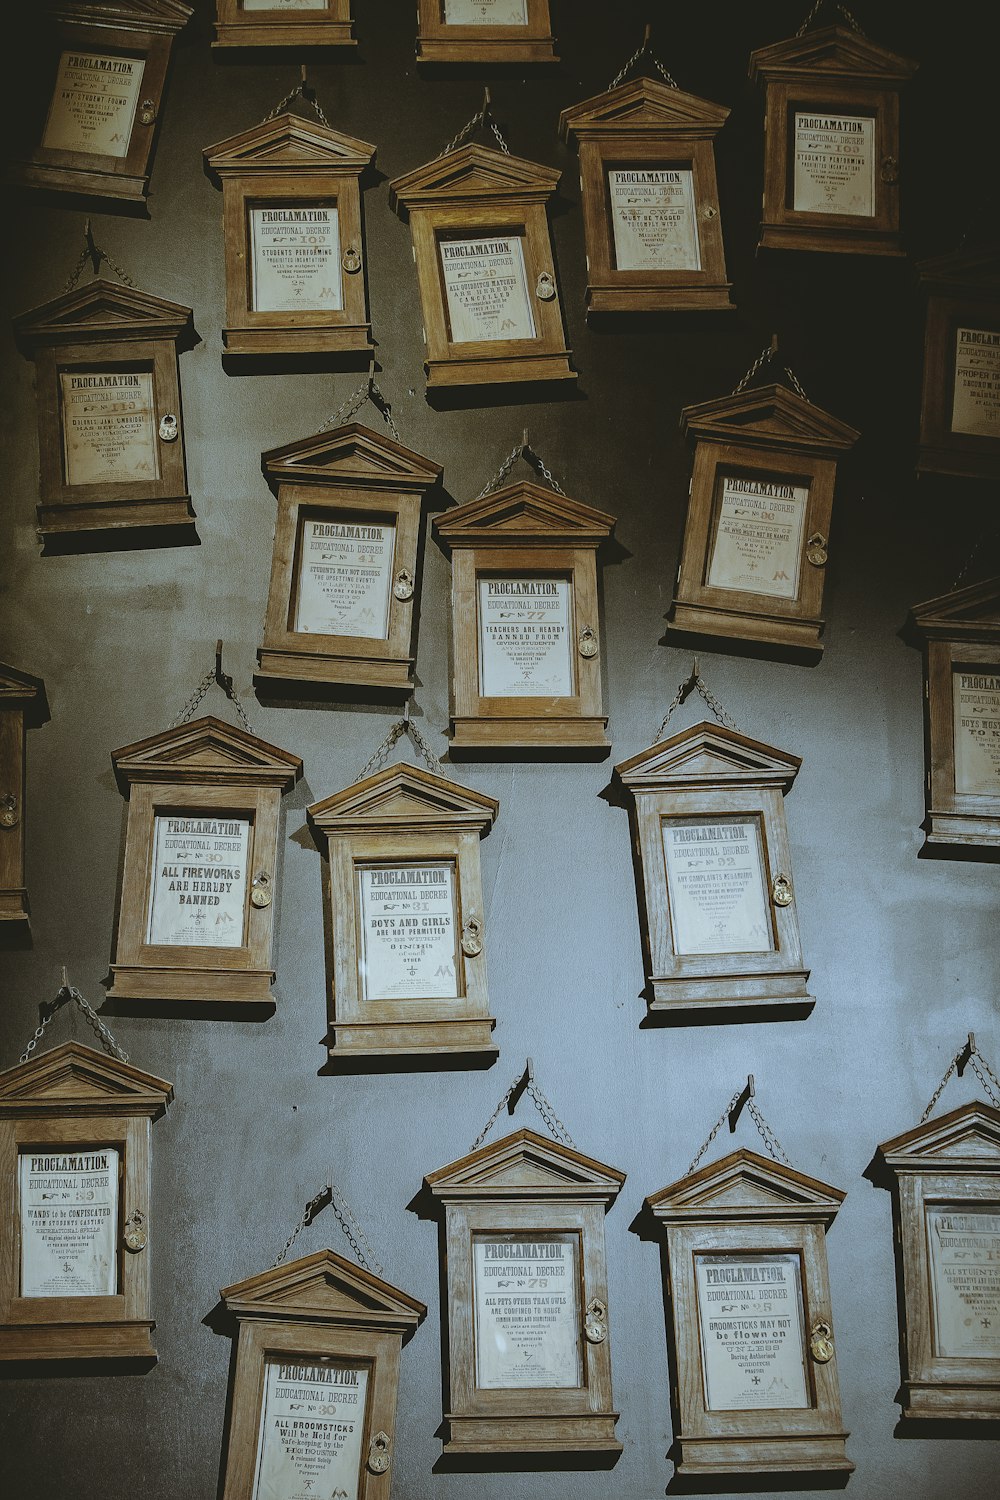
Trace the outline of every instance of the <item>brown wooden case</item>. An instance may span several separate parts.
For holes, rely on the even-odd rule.
[[[373,1274],[326,1249],[258,1274],[220,1292],[227,1309],[239,1322],[222,1500],[253,1500],[267,1363],[300,1361],[341,1363],[368,1371],[359,1472],[353,1493],[360,1500],[390,1500],[395,1421],[401,1349],[426,1315],[425,1305]]]
[[[687,407],[681,413],[681,429],[695,440],[694,463],[682,549],[670,619],[674,629],[821,652],[822,604],[838,459],[851,450],[860,433],[782,385],[771,385]],[[741,543],[740,531],[753,523],[725,513],[725,482],[729,480],[806,490],[798,544],[788,549],[795,552],[795,574],[786,579],[784,567],[776,566],[773,578],[759,577],[760,589],[753,588],[755,570],[759,567],[760,543],[751,535]],[[714,563],[726,539],[745,561],[746,573],[734,575],[744,586],[722,586],[712,578]],[[759,517],[767,523],[776,520],[770,510]],[[730,539],[725,537],[724,526],[732,527]]]
[[[901,89],[919,67],[915,61],[895,53],[852,30],[835,26],[805,33],[754,51],[750,59],[750,78],[765,85],[765,162],[761,247],[889,256],[901,255],[899,190],[900,174],[899,98]],[[872,214],[798,210],[794,208],[795,114],[804,111],[816,112],[817,116],[872,120],[873,150]]]
[[[125,285],[97,278],[13,319],[18,341],[35,362],[40,474],[39,532],[42,538],[124,528],[183,528],[189,535],[194,514],[187,488],[177,346],[190,327],[191,309]],[[148,373],[151,377],[153,438],[158,472],[147,479],[70,483],[66,458],[67,432],[61,380],[75,371],[83,374]]]
[[[173,1098],[173,1085],[72,1040],[0,1074],[0,1219],[3,1247],[0,1256],[0,1360],[91,1359],[156,1360],[150,1335],[155,1325],[150,1313],[151,1128]],[[90,1150],[102,1146],[117,1149],[120,1159],[117,1288],[114,1296],[21,1296],[21,1236],[18,1155],[31,1149]]]
[[[30,908],[25,883],[26,726],[44,723],[49,716],[44,681],[0,662],[0,923],[16,924],[14,931],[20,933],[28,930]]]
[[[285,113],[203,150],[206,166],[222,187],[226,285],[226,325],[221,332],[226,352],[233,355],[294,355],[372,350],[367,302],[360,180],[375,158],[376,147],[298,115]],[[300,311],[267,311],[254,309],[254,262],[251,220],[252,209],[311,207],[336,208],[340,254],[339,308],[304,308]]]
[[[711,1011],[736,1011],[749,1007],[805,1015],[815,1003],[806,988],[810,970],[803,967],[783,798],[792,785],[801,759],[717,724],[702,721],[617,765],[616,774],[632,795],[631,820],[650,1013],[662,1013],[681,1023]],[[764,951],[685,952],[679,939],[664,838],[667,822],[713,824],[713,820],[756,825],[762,905],[770,931]]]
[[[1000,249],[996,245],[983,249],[961,252],[920,263],[916,269],[925,306],[924,358],[917,471],[993,479],[1000,477]]]
[[[648,1207],[666,1231],[669,1314],[672,1334],[676,1467],[678,1476],[851,1472],[854,1466],[846,1455],[835,1351],[825,1236],[846,1194],[825,1183],[742,1148],[677,1181],[646,1200]],[[807,1406],[764,1409],[710,1407],[702,1349],[702,1318],[696,1278],[696,1258],[770,1254],[797,1256],[801,1303],[797,1311],[801,1329]]]
[[[559,61],[551,25],[549,0],[417,0],[418,29],[416,43],[416,62],[434,64],[503,64],[554,63]],[[449,18],[450,11],[475,15],[475,20]],[[494,18],[502,12],[508,19],[498,24]]]
[[[85,195],[91,198],[145,202],[153,153],[173,41],[194,11],[180,0],[58,0],[48,10],[50,57],[39,84],[38,103],[44,112],[29,121],[33,134],[25,146],[23,159],[11,162],[7,179],[24,186]],[[129,131],[120,154],[45,145],[50,113],[60,97],[60,59],[81,54],[125,67],[142,63],[133,113],[123,106],[122,127]]]
[[[309,5],[286,0],[269,9],[266,4],[250,6],[245,0],[217,0],[217,15],[213,48],[314,47],[356,46],[350,0],[315,0]]]
[[[571,369],[559,301],[547,207],[562,175],[557,170],[472,143],[440,156],[389,183],[392,206],[409,217],[424,323],[428,387],[577,379]],[[453,341],[442,269],[442,241],[463,237],[505,236],[519,239],[524,264],[526,297],[531,310],[535,337]]]
[[[494,1057],[498,1052],[491,1035],[495,1022],[489,1012],[479,842],[491,828],[499,808],[497,801],[420,768],[401,764],[384,769],[308,808],[309,819],[328,844],[333,971],[332,1019],[327,1041],[333,1061],[346,1057],[470,1053]],[[366,865],[404,865],[436,861],[452,866],[455,997],[366,998],[362,976],[363,946],[358,884],[359,870]]]
[[[451,726],[453,750],[487,753],[492,748],[607,750],[601,686],[597,550],[613,533],[615,517],[530,482],[517,482],[453,509],[433,521],[436,536],[451,551],[453,562],[452,604],[453,670]],[[479,581],[506,575],[569,581],[569,658],[573,692],[560,696],[487,696],[482,692]]]
[[[562,139],[579,145],[581,190],[588,271],[586,296],[588,311],[599,313],[723,310],[733,308],[726,269],[713,142],[730,112],[727,108],[642,76],[562,111],[559,122]],[[697,265],[674,269],[628,269],[619,267],[608,173],[614,170],[648,171],[670,169],[691,173],[691,203],[697,247]]]
[[[926,772],[925,852],[950,847],[980,852],[980,859],[1000,859],[1000,576],[960,588],[912,608],[911,617],[917,634],[924,644],[924,709]],[[975,695],[964,714],[960,713],[962,692]]]
[[[111,756],[118,782],[129,803],[113,980],[109,997],[137,1002],[180,1002],[210,1006],[250,1004],[273,1010],[272,981],[273,898],[277,885],[280,796],[293,785],[303,771],[300,758],[208,715],[116,751]],[[174,815],[208,819],[238,816],[250,820],[241,941],[230,946],[148,942],[153,883],[156,818]]]
[[[442,1250],[447,1270],[447,1395],[445,1455],[584,1453],[617,1455],[623,1447],[613,1432],[618,1415],[612,1405],[604,1215],[622,1187],[624,1174],[561,1144],[523,1128],[428,1175],[424,1183],[445,1206]],[[489,1389],[478,1386],[473,1255],[474,1240],[479,1234],[512,1235],[530,1240],[540,1235],[565,1234],[575,1243],[579,1281],[576,1290],[581,1378],[579,1386]]]
[[[902,1369],[901,1409],[905,1418],[995,1421],[1000,1417],[1000,1327],[997,1261],[1000,1244],[1000,1110],[976,1100],[879,1145],[877,1155],[891,1175],[899,1284]],[[957,1331],[939,1311],[949,1294],[960,1303],[961,1325]],[[935,1267],[935,1250],[940,1243],[941,1266]],[[949,1212],[956,1220],[951,1231],[946,1228]],[[950,1231],[955,1238],[954,1248],[944,1239]],[[952,1267],[943,1258],[953,1248]]]
[[[262,454],[262,469],[278,500],[269,596],[263,644],[258,653],[257,679],[372,687],[413,691],[423,501],[442,478],[442,466],[359,424],[352,423]],[[386,630],[383,638],[297,630],[297,601],[305,540],[304,529],[310,520],[331,523],[390,525],[395,530],[389,578]]]

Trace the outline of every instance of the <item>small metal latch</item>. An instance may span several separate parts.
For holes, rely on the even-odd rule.
[[[834,1348],[832,1330],[829,1324],[820,1321],[814,1324],[810,1332],[810,1352],[813,1359],[819,1363],[827,1363],[833,1358]]]
[[[882,161],[880,171],[880,178],[883,183],[889,185],[895,185],[898,181],[899,168],[897,159],[892,156],[887,156]]]
[[[828,539],[819,532],[815,532],[807,539],[806,548],[806,559],[812,566],[821,567],[828,562]]]
[[[124,1223],[124,1242],[128,1250],[132,1252],[139,1252],[145,1249],[148,1241],[148,1220],[139,1210],[135,1210]]]
[[[483,949],[483,932],[482,923],[476,918],[471,918],[464,924],[461,935],[461,948],[464,955],[468,957],[472,957],[480,955]]]
[[[351,274],[357,273],[361,269],[362,261],[359,251],[353,247],[348,247],[345,251],[342,258],[342,265],[345,272]]]
[[[707,220],[713,220],[718,214],[718,209],[712,204],[705,204],[702,210],[702,217]]]
[[[585,1323],[585,1335],[589,1343],[603,1343],[608,1337],[607,1317],[607,1306],[597,1298],[593,1298],[587,1305]]]
[[[414,593],[414,580],[412,574],[404,568],[397,573],[393,585],[393,593],[396,599],[403,602],[410,600]]]
[[[772,897],[774,904],[780,907],[787,907],[793,902],[793,894],[791,884],[787,877],[779,874],[775,879],[772,886]]]
[[[388,1434],[380,1430],[374,1434],[370,1442],[367,1464],[368,1470],[374,1474],[383,1474],[388,1470],[391,1462],[390,1441]]]
[[[20,821],[19,797],[13,793],[0,794],[0,826],[7,828],[15,828]]]
[[[553,278],[551,273],[544,272],[539,275],[536,285],[536,296],[541,300],[546,301],[553,300],[556,295],[556,290]]]
[[[179,428],[177,416],[171,413],[165,413],[160,420],[158,430],[159,438],[165,442],[173,442],[179,437]]]
[[[146,126],[152,125],[156,119],[155,105],[152,99],[147,98],[141,101],[139,112],[139,117],[140,123]]]
[[[271,904],[273,896],[270,877],[264,871],[260,871],[252,878],[251,903],[258,908],[265,908]]]
[[[581,629],[578,640],[578,649],[581,655],[586,658],[592,658],[598,655],[599,645],[596,635],[590,626],[586,625]]]

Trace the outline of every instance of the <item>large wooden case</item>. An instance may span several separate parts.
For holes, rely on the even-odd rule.
[[[48,717],[48,707],[43,680],[0,662],[0,924],[13,923],[12,932],[27,933],[30,909],[25,881],[26,726],[44,723]]]
[[[993,245],[986,249],[964,251],[920,263],[916,269],[925,306],[924,356],[917,471],[991,479],[1000,478],[1000,249]]]
[[[280,0],[271,7],[263,0],[250,4],[246,0],[217,0],[214,48],[228,49],[241,48],[296,47],[300,48],[357,46],[353,33],[352,0]]]

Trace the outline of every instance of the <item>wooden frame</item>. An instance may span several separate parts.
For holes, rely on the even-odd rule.
[[[854,1466],[846,1455],[837,1371],[825,1236],[846,1194],[827,1184],[743,1148],[675,1182],[646,1200],[654,1218],[665,1226],[675,1401],[676,1473],[681,1476],[787,1473],[851,1472]],[[786,1267],[774,1282],[797,1301],[802,1359],[801,1390],[796,1406],[752,1408],[742,1391],[725,1392],[723,1367],[712,1392],[704,1349],[710,1349],[711,1322],[703,1313],[698,1281],[700,1262],[729,1256],[773,1261]],[[782,1372],[778,1338],[760,1349],[771,1351],[771,1368]],[[767,1381],[767,1371],[744,1380],[757,1386]],[[728,1348],[719,1359],[738,1364]],[[743,1281],[753,1280],[749,1267]]]
[[[454,0],[417,0],[417,22],[416,57],[418,63],[441,64],[497,64],[554,63],[559,61],[552,29],[549,0],[459,0],[457,7]],[[463,5],[466,10],[479,9],[484,15],[475,22],[448,20],[448,9],[462,10]],[[488,21],[489,12],[493,7],[512,18],[501,24]]]
[[[806,989],[810,970],[804,968],[791,877],[791,855],[783,804],[801,763],[799,758],[717,724],[701,722],[662,741],[617,766],[616,773],[633,798],[630,809],[649,1008],[682,1022],[711,1011],[731,1012],[754,1006],[775,1013],[807,1014],[815,1002]],[[719,916],[716,936],[707,931],[715,908],[694,884],[722,863],[732,867],[750,916],[732,908]],[[673,824],[679,837],[689,825],[705,825],[689,857],[675,837],[668,849],[667,824]],[[748,933],[755,905],[758,930]],[[726,855],[726,840],[736,839],[731,857]],[[679,862],[672,880],[669,868],[671,856]]]
[[[191,309],[124,285],[97,278],[15,318],[14,327],[19,341],[35,363],[40,476],[39,532],[42,538],[130,528],[182,528],[190,535],[194,514],[187,485],[178,365],[178,344],[190,329]],[[69,456],[79,440],[82,452],[80,470],[92,465],[101,473],[101,438],[88,444],[86,432],[74,439],[72,417],[67,416],[64,381],[74,382],[74,371],[79,380],[95,378],[137,383],[140,401],[149,401],[144,433],[152,452],[133,465],[135,476],[124,480],[72,478]],[[111,405],[100,419],[106,425],[114,415]],[[148,379],[148,398],[143,392],[143,378]],[[138,477],[151,468],[150,478]]]
[[[226,49],[256,47],[353,47],[357,45],[354,35],[350,0],[278,0],[269,8],[266,0],[258,0],[256,5],[248,5],[245,0],[217,0],[214,48]]]
[[[28,932],[30,907],[25,882],[26,726],[45,723],[49,716],[44,681],[0,662],[0,923],[16,924],[15,932]]]
[[[264,640],[258,654],[257,679],[377,687],[406,691],[413,690],[414,648],[419,601],[420,552],[423,501],[442,478],[442,467],[356,422],[264,453],[261,459],[263,472],[277,495],[278,507]],[[386,549],[384,633],[334,632],[299,629],[299,603],[311,521],[323,526],[374,526],[382,529],[373,541],[355,545]],[[331,612],[345,608],[343,582],[339,598],[325,590]],[[352,560],[345,550],[344,568]]]
[[[40,112],[25,121],[30,132],[22,158],[8,167],[8,179],[18,185],[86,195],[91,198],[145,202],[173,41],[194,11],[179,0],[56,0],[46,19],[52,59],[36,96]],[[72,97],[83,91],[85,69],[100,78],[119,74],[127,86],[103,97],[116,100],[95,127],[94,108],[73,110]],[[67,149],[66,137],[73,140],[112,149]],[[68,119],[60,119],[57,106],[65,99]],[[123,132],[128,132],[119,155],[116,145]],[[50,134],[64,144],[45,143]]]
[[[917,473],[938,473],[993,479],[1000,477],[1000,248],[957,253],[921,263],[916,269],[925,305],[924,359]]]
[[[451,723],[451,750],[483,752],[498,748],[607,751],[602,701],[597,551],[613,532],[615,517],[530,482],[517,482],[453,509],[434,521],[434,532],[453,558],[452,604],[453,668]],[[557,609],[566,616],[559,624],[567,652],[558,672],[569,691],[551,695],[502,696],[487,691],[482,634],[485,622],[480,597],[481,585],[491,578],[503,582],[505,574],[510,581],[563,584],[566,596]],[[547,670],[541,656],[539,670]]]
[[[914,1419],[1000,1420],[1000,1308],[996,1262],[1000,1241],[1000,1110],[975,1100],[879,1145],[877,1155],[891,1176],[900,1301],[903,1417]],[[950,1267],[946,1258],[952,1245],[958,1252]],[[948,1231],[948,1211],[959,1220]],[[949,1246],[948,1232],[957,1237]],[[935,1252],[942,1258],[935,1268]]]
[[[588,268],[586,299],[589,312],[636,313],[733,309],[725,261],[713,142],[730,110],[654,80],[638,77],[561,112],[560,137],[579,143],[581,192]],[[633,244],[619,252],[616,214],[610,173],[620,171],[631,177],[660,171],[660,204],[646,200],[650,219],[661,216],[661,227],[653,233],[659,256],[652,255],[639,230],[632,231]],[[643,203],[622,179],[622,230],[627,232],[630,203]],[[672,212],[683,217],[669,234],[662,226],[662,216]],[[618,259],[632,257],[645,265],[621,267]],[[657,265],[656,258],[680,260],[678,267]]]
[[[466,145],[393,180],[389,186],[392,206],[409,216],[423,315],[428,387],[455,387],[494,383],[576,380],[565,339],[547,209],[562,174],[547,167],[477,145]],[[481,245],[486,260],[489,247],[498,245],[516,284],[517,315],[501,319],[504,308],[498,309],[492,335],[481,339],[454,337],[442,260],[445,245],[454,240],[458,246]],[[501,338],[496,331],[506,323],[532,329],[531,335]],[[486,284],[492,273],[483,267],[474,286]],[[468,313],[470,329],[484,315]]]
[[[162,1115],[173,1097],[173,1085],[72,1040],[0,1074],[0,1221],[3,1225],[4,1247],[0,1259],[0,1360],[99,1359],[156,1360],[150,1335],[155,1325],[150,1314],[151,1121]],[[115,1293],[107,1295],[22,1295],[20,1156],[41,1148],[63,1152],[92,1152],[101,1147],[118,1152]]]
[[[607,1282],[603,1219],[625,1180],[623,1173],[523,1128],[429,1175],[424,1181],[432,1194],[446,1206],[442,1248],[447,1267],[447,1392],[445,1455],[590,1453],[615,1456],[623,1449],[613,1430],[619,1414],[612,1409]],[[575,1312],[579,1365],[578,1384],[483,1388],[478,1382],[474,1245],[480,1235],[534,1241],[560,1236],[575,1246],[569,1280],[575,1267]]]
[[[117,780],[129,804],[113,981],[108,997],[138,1002],[181,1002],[197,1005],[256,1005],[273,1010],[272,934],[277,876],[280,799],[302,773],[300,758],[207,715],[112,753]],[[168,854],[165,842],[161,862],[156,860],[160,819],[219,823],[236,820],[246,824],[244,857],[234,852],[230,862],[241,867],[230,883],[243,892],[240,941],[227,946],[186,942],[176,935],[161,943],[151,940],[158,863],[173,860],[168,893],[176,880],[188,901],[208,884],[214,891],[227,882],[207,880],[203,868],[222,858],[216,851]],[[225,914],[228,901],[208,893],[211,900],[195,904],[193,919],[216,909]],[[217,829],[215,837],[225,840],[225,829]],[[178,829],[197,837],[199,829]]]
[[[226,277],[226,325],[221,332],[226,352],[233,355],[339,354],[373,350],[367,301],[360,179],[375,159],[375,146],[288,112],[203,150],[207,169],[222,186]],[[310,275],[321,281],[330,269],[324,262],[332,258],[334,286],[321,285],[315,295],[307,291],[303,308],[256,309],[257,283],[264,283],[264,265],[279,283],[263,300],[289,300],[289,287],[279,285],[286,273],[269,266],[267,256],[255,257],[254,213],[326,213],[324,234],[329,242]],[[308,305],[326,297],[336,304],[328,308]],[[300,229],[299,234],[310,245],[313,238]],[[301,294],[292,286],[291,300]]]
[[[418,767],[395,764],[309,807],[308,818],[328,842],[333,966],[332,1021],[328,1037],[329,1055],[335,1062],[344,1057],[474,1053],[492,1058],[499,1052],[491,1037],[495,1019],[489,1014],[479,842],[491,828],[500,806],[495,799],[465,788]],[[365,937],[359,881],[365,867],[417,865],[450,867],[450,923],[454,954],[453,994],[392,998],[366,995]],[[411,902],[410,922],[416,919],[417,902]],[[429,918],[440,926],[440,915]]]
[[[389,1500],[401,1347],[425,1317],[426,1306],[380,1278],[326,1249],[255,1275],[220,1292],[227,1309],[238,1321],[238,1336],[222,1500],[253,1500],[264,1407],[266,1372],[269,1363],[322,1364],[367,1372],[357,1445],[359,1464],[350,1493],[360,1500]],[[349,1493],[345,1488],[327,1489],[330,1495]],[[354,1438],[339,1431],[344,1446]],[[343,1416],[336,1426],[350,1425]],[[304,1416],[317,1410],[308,1404]],[[322,1422],[322,1413],[309,1419]]]
[[[952,847],[982,859],[1000,859],[1000,576],[960,588],[912,608],[911,617],[917,634],[924,644],[924,694],[926,773],[925,853]],[[956,724],[963,692],[970,694],[964,726],[970,733],[956,745]]]
[[[773,384],[688,407],[681,412],[681,429],[696,441],[687,517],[671,615],[672,626],[679,630],[821,652],[822,604],[838,458],[851,450],[860,433],[787,388]],[[777,531],[775,506],[783,506],[792,518]],[[748,498],[741,506],[735,491],[745,485]],[[763,507],[755,516],[745,506]]]
[[[765,84],[765,171],[761,247],[889,256],[901,256],[899,195],[900,163],[899,94],[919,65],[846,28],[835,26],[812,31],[752,52],[749,77]],[[827,146],[835,167],[826,167],[826,188],[820,178],[803,189],[803,197],[834,199],[835,192],[850,192],[850,183],[837,184],[836,162],[843,160],[853,139],[861,140],[860,168],[868,156],[871,177],[856,185],[855,200],[860,206],[841,213],[795,206],[796,115],[803,115],[803,132],[823,135],[826,120],[845,118],[847,128],[824,132],[832,137]],[[802,160],[808,150],[822,149],[822,141],[809,143],[803,137]],[[804,123],[815,115],[815,127]]]

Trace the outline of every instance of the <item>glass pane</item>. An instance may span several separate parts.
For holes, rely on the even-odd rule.
[[[58,151],[82,152],[119,158],[127,156],[144,70],[144,59],[73,50],[60,54],[55,85],[41,142],[43,148]]]
[[[237,947],[243,944],[245,900],[252,822],[247,816],[203,816],[183,814],[160,814],[154,817],[153,859],[146,940],[148,944],[189,945],[207,947]]]
[[[249,213],[252,277],[252,309],[259,312],[285,312],[339,310],[343,306],[338,209],[335,203],[285,203],[250,208]]]
[[[304,514],[299,521],[298,566],[293,630],[297,632],[386,640],[388,636],[392,573],[396,531],[394,525],[353,520],[345,516],[320,518]]]
[[[692,171],[687,168],[652,168],[648,169],[613,169],[607,172],[615,250],[615,261],[618,270],[697,270],[701,268]]]
[[[938,1356],[984,1359],[1000,1359],[1000,1204],[976,1201],[926,1208],[935,1350]]]
[[[764,884],[759,818],[745,817],[662,819],[662,831],[674,949],[677,954],[711,954],[773,951],[768,900]]]
[[[714,533],[706,582],[708,586],[787,599],[798,598],[803,533],[809,498],[809,487],[777,478],[720,475],[715,502]]]
[[[874,118],[865,116],[829,115],[797,111],[794,116],[794,151],[793,210],[804,212],[873,217],[875,192]]]
[[[95,370],[77,369],[59,371],[65,481],[70,485],[149,482],[159,477],[159,454],[154,409],[152,370]]]
[[[957,327],[956,334],[953,405],[951,427],[953,432],[992,438],[1000,438],[1000,331]]]
[[[570,632],[572,613],[570,580],[509,576],[478,579],[478,603],[480,696],[488,697],[572,696],[574,692]]]
[[[456,343],[535,338],[536,330],[527,284],[522,238],[513,234],[441,241],[440,250],[451,342]]]
[[[118,1200],[119,1152],[114,1147],[97,1146],[68,1149],[53,1147],[27,1149],[19,1154],[20,1266],[20,1296],[29,1297],[108,1296],[117,1293]]]
[[[805,1367],[803,1306],[798,1255],[789,1253],[731,1254],[694,1254],[706,1407],[710,1410],[804,1409],[810,1405]]]
[[[358,1500],[362,1492],[362,1461],[369,1368],[328,1359],[286,1356],[267,1359],[258,1435],[253,1500]]]
[[[475,1306],[476,1384],[483,1389],[578,1388],[583,1384],[579,1298],[578,1241],[576,1234],[540,1234],[529,1240],[512,1234],[482,1234],[473,1236],[473,1271]]]
[[[450,25],[527,26],[527,0],[444,0],[444,23]]]
[[[454,880],[454,865],[446,862],[358,867],[359,973],[362,999],[454,998],[459,995]]]
[[[1000,667],[985,666],[981,668],[958,668],[953,671],[952,682],[956,794],[1000,795]]]

